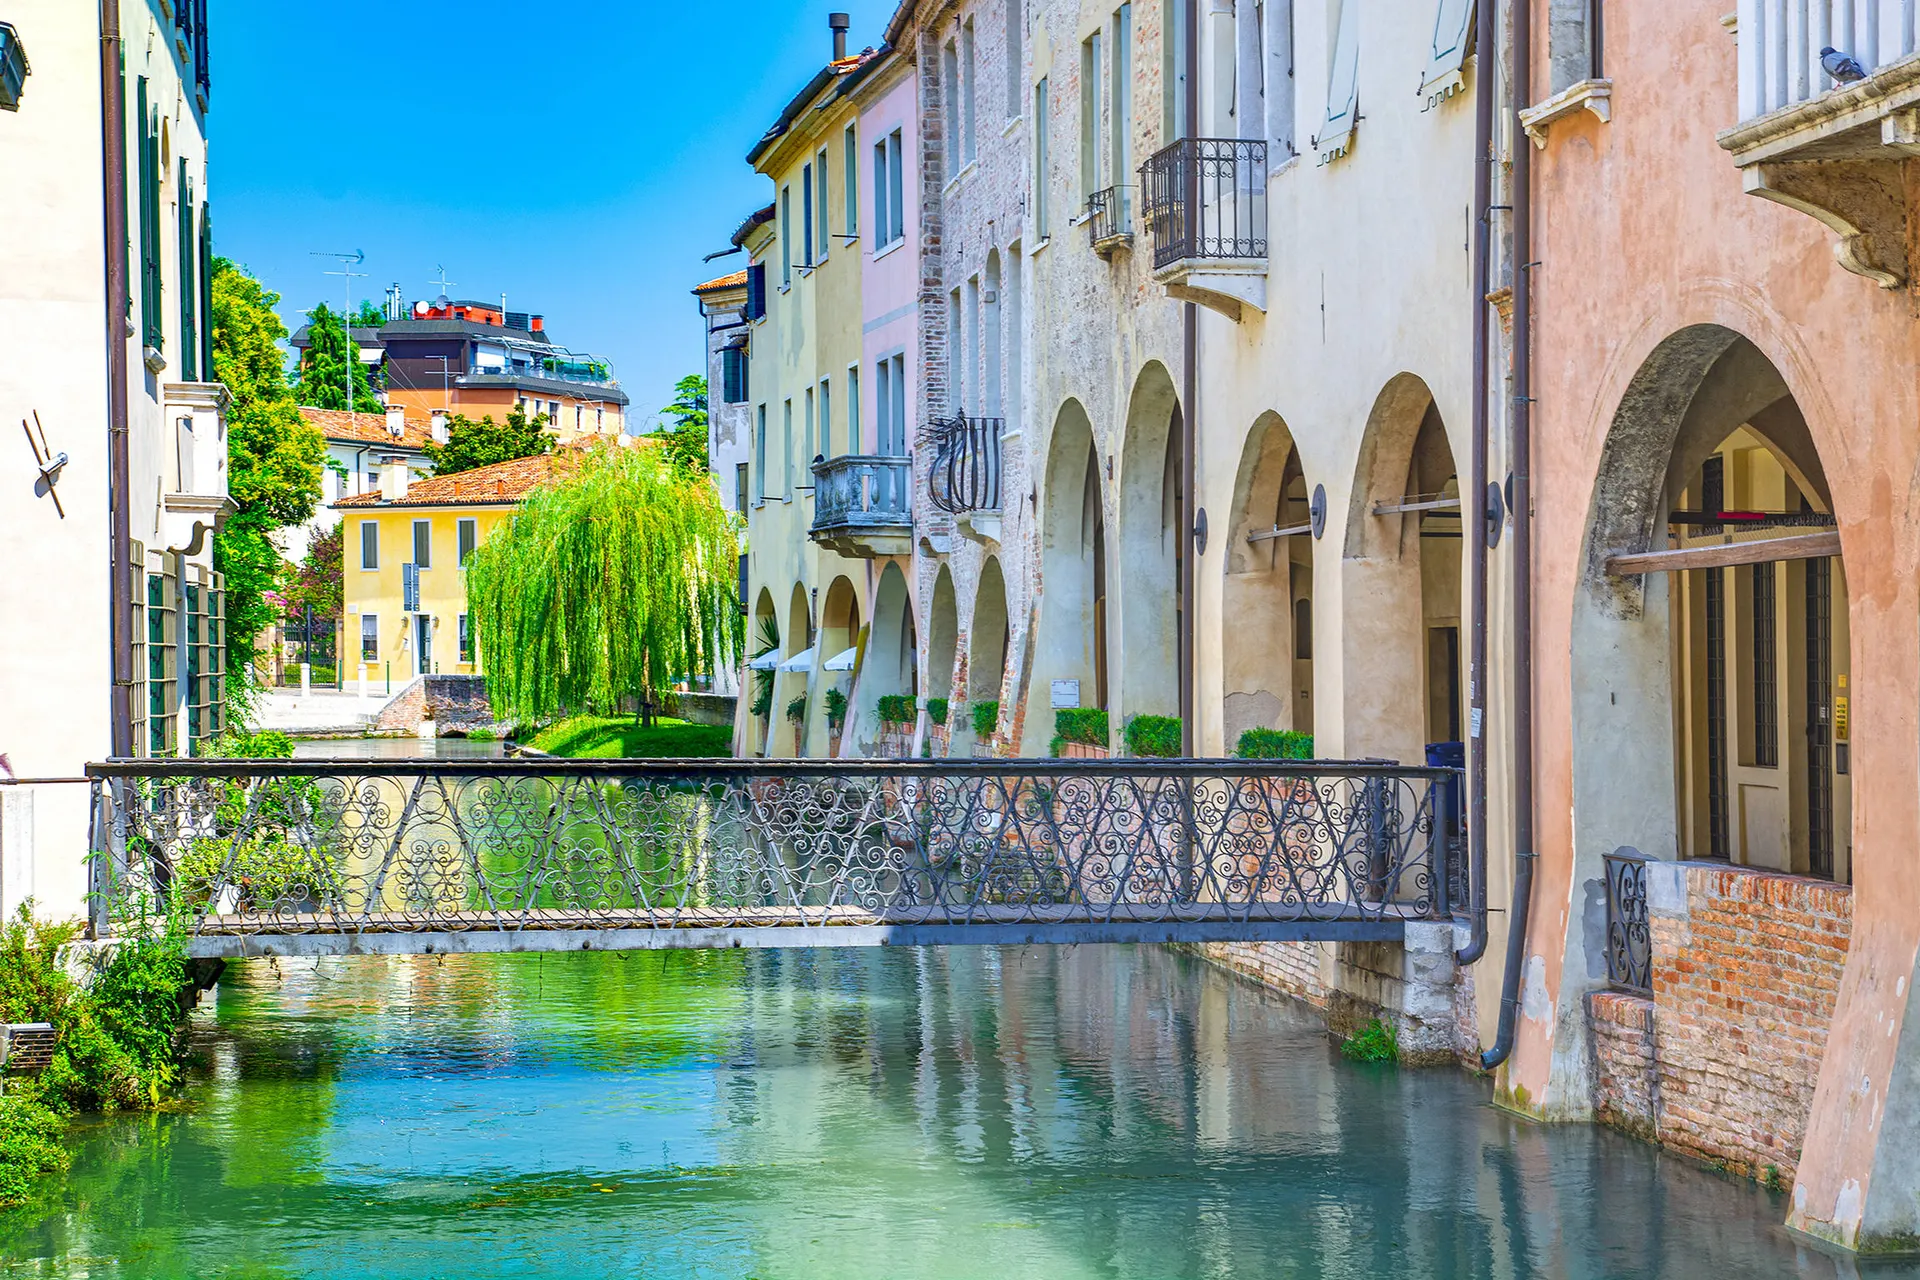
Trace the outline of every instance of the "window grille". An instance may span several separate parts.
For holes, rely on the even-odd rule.
[[[376,662],[379,654],[378,633],[378,617],[373,614],[361,614],[361,661],[369,663]]]
[[[1766,563],[1751,565],[1752,609],[1752,683],[1754,727],[1754,764],[1759,767],[1778,767],[1778,692],[1776,630],[1776,565]]]
[[[147,576],[146,609],[147,740],[145,754],[157,757],[173,755],[177,749],[177,583],[171,575],[150,572]]]
[[[1729,858],[1730,854],[1727,791],[1727,706],[1725,605],[1723,568],[1703,569],[1705,602],[1707,793],[1710,857]]]
[[[1830,620],[1831,560],[1808,559],[1805,570],[1805,597],[1808,806],[1808,872],[1824,879],[1834,877],[1833,790],[1831,767],[1831,627]]]

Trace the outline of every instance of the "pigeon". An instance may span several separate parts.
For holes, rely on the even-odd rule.
[[[1820,51],[1822,67],[1836,83],[1843,84],[1866,79],[1866,71],[1855,58],[1830,46],[1825,46]]]

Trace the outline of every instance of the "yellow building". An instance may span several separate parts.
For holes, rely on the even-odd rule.
[[[522,499],[553,476],[558,458],[546,454],[495,464],[449,476],[414,480],[403,456],[397,454],[380,462],[380,487],[333,503],[343,520],[344,669],[350,674],[362,663],[370,680],[405,679],[428,674],[480,674],[466,594],[465,565],[472,553]]]

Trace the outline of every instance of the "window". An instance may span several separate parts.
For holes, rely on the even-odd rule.
[[[420,569],[427,569],[431,567],[431,520],[419,519],[412,522],[412,536],[413,562]]]
[[[815,218],[814,201],[814,165],[803,165],[802,180],[802,224],[803,230],[800,262],[803,267],[811,267],[814,263]]]
[[[889,169],[889,144],[886,139],[874,146],[873,169],[873,185],[875,214],[873,243],[876,250],[891,243],[891,213],[889,199],[890,186]]]
[[[1049,86],[1047,77],[1042,77],[1035,85],[1033,127],[1035,140],[1034,173],[1031,185],[1035,235],[1043,241],[1049,237],[1050,231],[1047,186],[1049,163]]]
[[[819,409],[819,450],[822,455],[829,458],[835,456],[832,443],[831,378],[822,378],[818,387],[819,397],[818,401]]]
[[[888,137],[890,224],[891,241],[904,240],[904,170],[903,137],[901,130],[896,130]]]
[[[962,74],[962,103],[963,155],[966,162],[971,163],[977,156],[976,109],[976,71],[977,65],[974,21],[970,18],[963,25],[961,38]]]
[[[458,518],[457,523],[457,565],[464,568],[477,546],[477,518]]]
[[[170,575],[147,574],[146,618],[148,755],[156,756],[171,755],[176,748],[177,648],[177,580]]]
[[[891,416],[894,423],[890,449],[883,451],[892,456],[902,456],[906,455],[907,427],[906,404],[906,357],[902,354],[892,357]]]
[[[750,264],[748,269],[747,288],[748,293],[745,320],[754,321],[764,318],[767,313],[766,292],[766,264],[758,262]]]
[[[1006,32],[1006,112],[1010,120],[1020,115],[1022,107],[1024,72],[1023,35],[1023,0],[1005,0]]]
[[[780,223],[779,238],[781,242],[781,254],[783,274],[781,289],[790,290],[792,279],[791,194],[790,188],[783,186],[780,196]]]
[[[830,245],[829,218],[828,152],[823,148],[818,151],[815,166],[818,177],[816,196],[817,215],[816,219],[817,259],[824,260],[828,257]]]
[[[596,406],[596,416],[595,429],[597,433],[604,430],[604,407]]]
[[[1122,3],[1113,14],[1110,132],[1111,183],[1124,206],[1131,176],[1130,163],[1130,148],[1132,124],[1131,69],[1131,3]]]
[[[955,288],[949,292],[947,323],[949,342],[949,410],[960,413],[966,400],[967,380],[966,332],[959,288]]]
[[[757,405],[756,420],[755,455],[754,460],[759,480],[759,497],[763,499],[768,496],[767,471],[768,438],[767,409],[765,404]]]
[[[1342,0],[1329,71],[1326,113],[1321,129],[1313,141],[1323,163],[1343,155],[1349,149],[1356,124],[1358,44],[1358,0]]]
[[[903,456],[906,452],[906,400],[905,355],[899,353],[876,362],[876,391],[877,437],[876,452],[883,456]]]
[[[958,59],[955,43],[949,39],[942,51],[942,86],[945,99],[945,134],[943,139],[944,173],[949,181],[956,176],[961,166],[961,95]]]
[[[470,665],[474,662],[474,642],[470,614],[460,613],[457,618],[458,632],[458,662]]]
[[[999,295],[1002,299],[1002,330],[1005,336],[1005,393],[1003,397],[1005,408],[1007,429],[1016,431],[1020,429],[1023,378],[1022,319],[1022,253],[1017,245],[1009,249],[1008,265]]]
[[[1189,135],[1187,115],[1187,44],[1188,0],[1162,0],[1162,146]]]
[[[738,463],[735,469],[735,507],[736,511],[743,513],[747,510],[749,491],[749,467],[747,463]]]
[[[849,366],[847,371],[848,387],[847,399],[848,411],[848,421],[847,452],[858,453],[862,451],[863,443],[861,432],[861,411],[859,370],[857,366]]]
[[[583,426],[584,410],[584,406],[577,404],[575,406],[575,430],[579,431]]]
[[[378,660],[379,653],[378,636],[378,615],[362,613],[361,618],[361,662],[374,662]]]
[[[197,247],[194,229],[193,186],[188,173],[186,160],[183,156],[179,161],[177,196],[177,237],[180,325],[180,349],[184,381],[198,381],[197,360],[200,345],[196,328],[196,290],[187,284],[196,277]]]
[[[844,133],[843,177],[845,210],[845,235],[850,238],[858,235],[859,211],[857,180],[857,168],[858,160],[856,127],[849,124]]]
[[[891,363],[889,359],[881,359],[875,366],[877,454],[887,455],[890,439],[890,409]]]
[[[743,346],[730,346],[722,350],[722,399],[727,403],[741,403],[749,399],[747,351]]]
[[[807,467],[816,455],[815,440],[815,390],[809,387],[804,393],[803,450],[801,458],[803,487],[808,477]]]
[[[1753,763],[1757,767],[1778,767],[1778,670],[1776,632],[1777,607],[1775,565],[1769,562],[1750,566],[1752,646],[1751,650]]]
[[[965,375],[963,380],[955,380],[961,394],[957,402],[964,410],[978,415],[980,406],[980,356],[983,350],[981,339],[981,309],[979,276],[968,278],[964,291],[965,309],[963,320],[965,327],[960,349]]]
[[[783,402],[783,474],[782,497],[790,499],[792,495],[794,463],[793,412],[793,404],[790,398]]]
[[[561,403],[556,400],[548,402],[548,422],[557,429],[560,425]]]
[[[1081,199],[1085,200],[1102,187],[1104,171],[1101,163],[1103,98],[1102,93],[1102,33],[1096,31],[1083,42],[1081,56],[1081,116],[1080,145]]]
[[[362,570],[377,570],[379,566],[379,526],[377,521],[362,521],[360,525],[361,565]]]

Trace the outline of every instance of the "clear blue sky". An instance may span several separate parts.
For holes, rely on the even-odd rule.
[[[510,308],[544,313],[560,342],[610,358],[641,426],[671,399],[672,383],[703,366],[701,330],[689,288],[741,265],[740,255],[703,265],[702,255],[725,247],[737,222],[771,195],[743,157],[788,100],[830,55],[829,9],[852,13],[851,49],[879,43],[895,0],[847,0],[819,5],[750,0],[621,3],[616,0],[330,0],[212,0],[211,183],[217,251],[244,265],[280,294],[289,328],[320,299],[338,306],[343,283],[313,251],[365,251],[367,278],[353,281],[356,301],[400,282],[409,300],[433,296],[442,264],[457,296],[491,300],[506,292]]]

